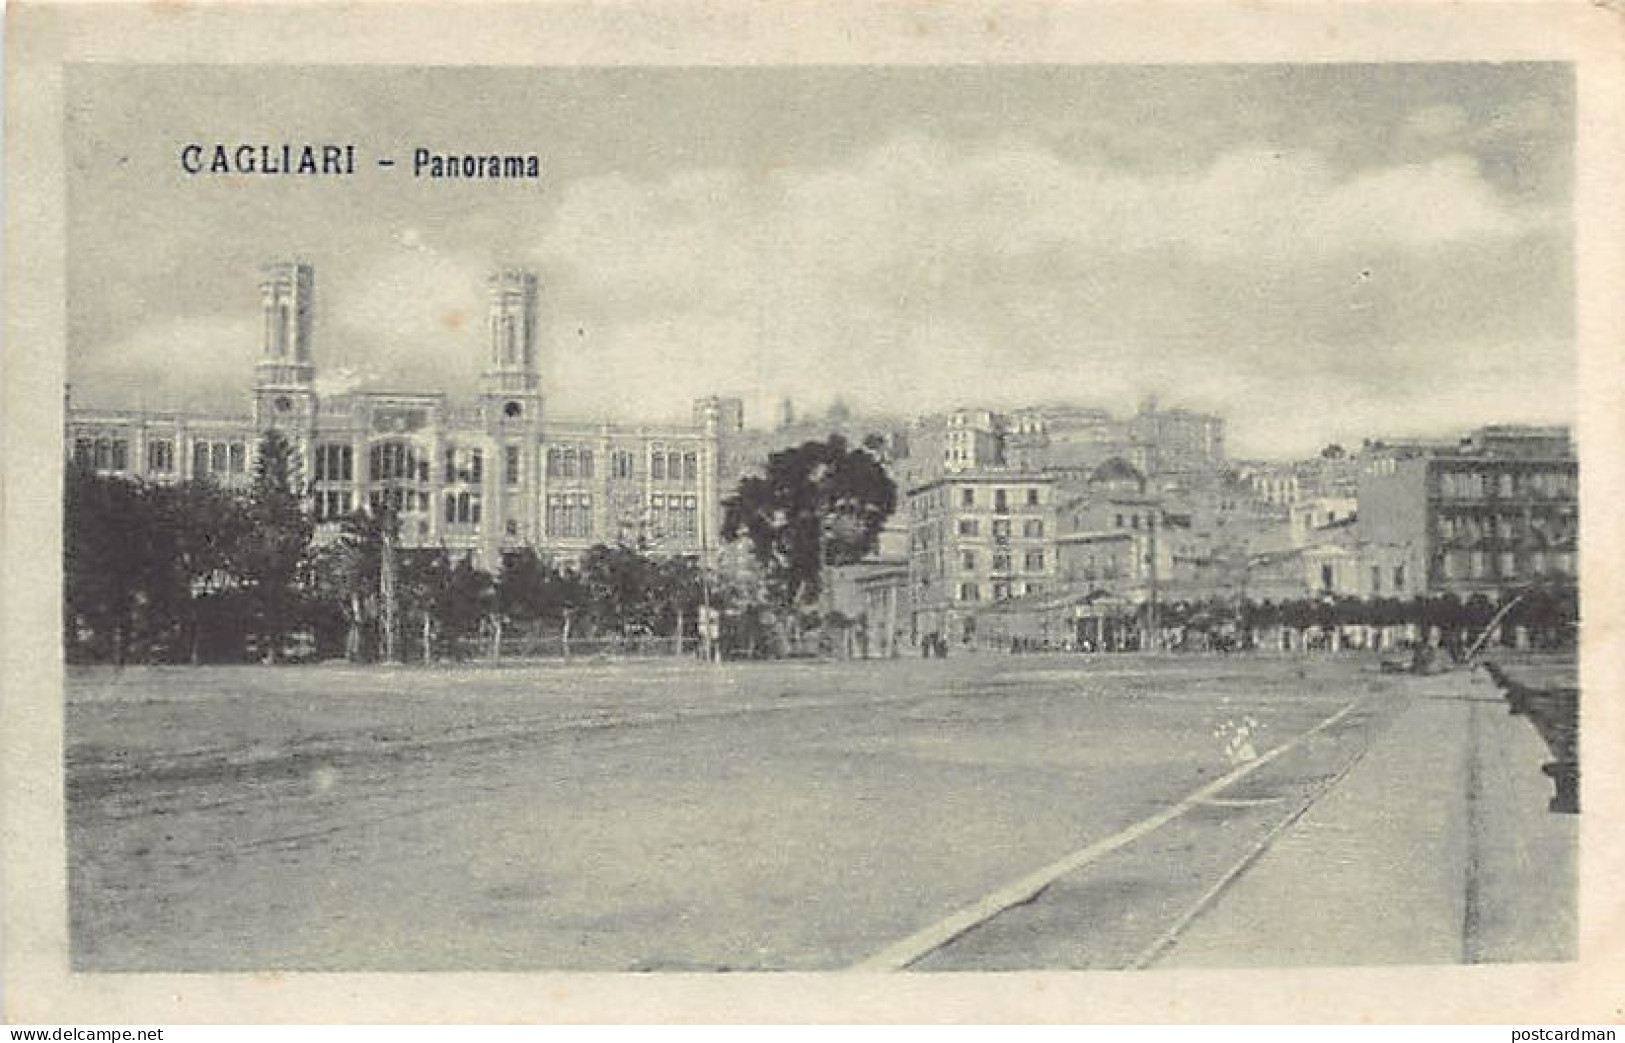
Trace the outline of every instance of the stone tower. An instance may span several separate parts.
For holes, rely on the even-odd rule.
[[[492,276],[488,283],[487,366],[481,381],[481,392],[487,406],[505,420],[535,420],[540,407],[539,373],[537,359],[538,319],[538,284],[534,273],[516,269],[505,269]]]
[[[260,287],[263,319],[262,348],[255,372],[255,426],[260,432],[274,427],[285,431],[292,442],[304,445],[314,424],[315,402],[315,368],[312,349],[314,310],[314,274],[311,265],[286,261],[264,267]]]
[[[487,452],[494,465],[485,469],[483,497],[486,506],[479,551],[482,566],[493,571],[500,566],[502,549],[525,545],[539,533],[540,429],[542,407],[537,350],[539,331],[537,276],[522,269],[502,269],[488,281],[487,364],[480,381],[480,400],[487,440]]]

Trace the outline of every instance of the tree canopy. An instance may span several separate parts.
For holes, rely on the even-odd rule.
[[[268,656],[274,659],[288,633],[296,627],[299,573],[310,546],[315,526],[305,506],[305,493],[296,449],[280,432],[273,429],[262,435],[256,460],[253,483],[243,504],[248,524],[241,542],[241,568],[252,588],[259,633]]]
[[[825,442],[812,441],[771,454],[764,474],[745,477],[724,504],[724,536],[729,540],[748,539],[755,560],[763,567],[771,596],[784,607],[797,607],[816,599],[821,592],[824,568],[855,563],[875,551],[882,526],[896,508],[897,488],[878,458],[867,448],[851,448],[841,435],[831,435]]]

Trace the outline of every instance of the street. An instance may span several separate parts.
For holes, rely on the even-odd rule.
[[[67,736],[71,936],[73,966],[86,971],[413,970],[737,971],[875,969],[962,970],[1124,968],[1154,959],[1227,878],[1323,792],[1405,705],[1406,695],[1364,659],[989,657],[936,660],[706,665],[685,661],[451,667],[429,670],[348,667],[87,670],[70,672]]]

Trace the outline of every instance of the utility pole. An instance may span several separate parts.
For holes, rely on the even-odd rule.
[[[1147,631],[1148,651],[1159,651],[1161,646],[1159,591],[1158,587],[1159,557],[1158,537],[1160,506],[1159,501],[1151,504],[1150,519]]]

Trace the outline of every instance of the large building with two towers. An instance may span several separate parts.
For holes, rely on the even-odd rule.
[[[504,269],[489,278],[484,369],[474,401],[451,401],[444,392],[367,390],[320,394],[313,332],[316,301],[314,270],[301,262],[266,267],[260,288],[264,332],[246,411],[232,414],[78,409],[68,402],[66,446],[71,457],[98,472],[162,484],[206,476],[234,488],[250,482],[259,438],[267,429],[281,430],[298,449],[315,519],[328,531],[350,512],[388,503],[400,512],[404,547],[442,547],[494,571],[504,552],[529,547],[556,558],[573,558],[595,543],[638,542],[657,553],[710,555],[719,545],[722,497],[733,480],[730,445],[743,427],[740,399],[711,397],[695,401],[690,423],[652,425],[554,420],[547,413],[539,372],[539,282],[528,270]]]

